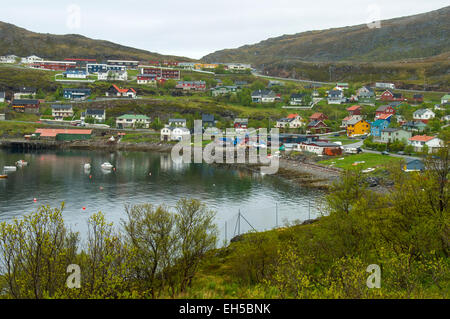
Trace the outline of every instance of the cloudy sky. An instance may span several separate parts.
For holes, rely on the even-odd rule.
[[[92,38],[107,40],[121,44],[160,53],[198,58],[220,49],[238,47],[242,45],[256,43],[271,37],[313,30],[353,25],[425,12],[445,7],[449,4],[448,0],[338,0],[274,0],[189,0],[149,0],[145,1],[127,0],[80,0],[76,1],[58,0],[23,0],[3,2],[0,14],[0,21],[11,23],[35,32],[59,34],[76,33]]]

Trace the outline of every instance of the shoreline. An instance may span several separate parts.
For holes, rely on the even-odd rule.
[[[0,148],[30,150],[63,149],[96,150],[115,151],[130,151],[170,153],[174,145],[163,143],[138,143],[122,142],[110,144],[102,140],[83,140],[67,142],[37,140],[33,141],[22,139],[3,139],[0,139]],[[277,173],[269,176],[281,178],[289,181],[298,186],[313,188],[324,190],[328,190],[334,181],[338,180],[342,170],[335,168],[330,168],[311,163],[307,163],[282,157],[279,160],[279,168]],[[259,172],[260,164],[235,164],[214,163],[209,165],[223,168],[238,169],[254,172]]]

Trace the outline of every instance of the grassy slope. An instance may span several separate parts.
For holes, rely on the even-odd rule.
[[[394,165],[403,161],[403,159],[401,158],[378,154],[370,153],[362,153],[360,154],[349,155],[342,157],[340,157],[344,160],[340,160],[337,158],[326,160],[319,162],[320,164],[327,165],[331,165],[338,168],[349,169],[355,167],[353,164],[356,162],[364,161],[366,163],[361,163],[356,166],[363,169],[370,168],[374,168],[381,167],[387,165]]]

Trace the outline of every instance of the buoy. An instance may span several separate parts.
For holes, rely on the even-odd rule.
[[[89,178],[92,179],[92,175],[89,175]]]
[[[35,202],[37,202],[37,199],[35,198],[32,200]]]
[[[86,207],[81,208],[84,210],[86,210]]]
[[[116,171],[116,168],[114,166],[113,170]]]

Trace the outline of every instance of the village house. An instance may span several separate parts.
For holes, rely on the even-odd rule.
[[[370,133],[374,138],[375,139],[380,139],[381,137],[382,131],[388,127],[390,123],[388,120],[378,119],[371,123],[370,128]]]
[[[204,81],[180,81],[176,84],[175,88],[178,89],[186,90],[191,91],[189,90],[200,91],[205,91],[206,89],[206,82]]]
[[[320,141],[316,141],[312,142],[303,142],[299,144],[298,145],[298,150],[313,153],[320,155],[337,156],[342,154],[342,149],[339,144]]]
[[[375,114],[375,120],[379,119],[380,118],[384,118],[387,116],[391,116],[395,114],[396,112],[394,108],[388,105],[384,105],[377,108]]]
[[[444,146],[444,145],[443,141],[435,136],[420,135],[416,135],[408,139],[409,143],[409,144],[413,146],[415,151],[420,152],[423,148],[426,144],[429,150],[429,153],[435,152],[435,151]]]
[[[380,97],[380,100],[385,101],[403,101],[405,100],[402,94],[400,93],[394,93],[390,90],[387,90],[383,92]]]
[[[30,65],[31,68],[46,70],[55,71],[66,71],[70,69],[76,68],[76,62],[64,61],[38,61],[31,64]]]
[[[27,57],[21,58],[21,63],[24,64],[32,64],[38,62],[42,62],[43,60],[43,59],[35,55],[32,55]]]
[[[234,72],[241,72],[246,70],[251,69],[251,65],[250,64],[238,63],[226,63],[225,65],[226,69],[231,71]]]
[[[290,99],[290,105],[294,105],[292,106],[299,105],[303,105],[304,100],[306,95],[306,93],[293,93],[295,94],[291,94]]]
[[[216,121],[215,120],[214,115],[210,114],[202,114],[202,126],[205,127],[214,127],[216,125]]]
[[[4,103],[5,101],[6,93],[4,92],[0,92],[0,103]]]
[[[86,79],[88,75],[87,71],[79,69],[69,69],[63,73],[64,77],[70,79]]]
[[[106,112],[105,110],[93,109],[87,109],[86,111],[81,113],[80,119],[83,123],[87,118],[91,118],[93,119],[97,122],[105,122],[106,118]]]
[[[346,128],[348,124],[350,121],[361,120],[363,119],[362,115],[350,115],[341,120],[343,121],[341,123],[341,128]]]
[[[444,95],[441,99],[441,104],[444,105],[442,104],[446,104],[450,103],[450,94],[448,94]]]
[[[174,127],[176,128],[172,128],[170,139],[174,141],[180,141],[182,140],[184,136],[189,136],[190,134],[190,130],[185,127]]]
[[[425,130],[427,126],[426,124],[421,121],[409,121],[402,124],[402,128],[408,131],[414,131],[421,132]]]
[[[278,97],[273,91],[269,90],[259,90],[252,92],[251,96],[252,100],[252,102],[257,103],[272,103],[279,99],[279,95]]]
[[[116,85],[114,84],[110,86],[110,87],[105,93],[106,96],[109,97],[122,97],[135,98],[137,97],[136,92],[133,88],[120,88]]]
[[[367,86],[364,86],[357,90],[357,96],[360,100],[360,98],[366,99],[364,98],[372,98],[375,96],[375,92],[374,91],[371,87]]]
[[[216,86],[215,88],[211,88],[211,93],[213,97],[229,94],[233,94],[237,93],[240,89],[239,90],[238,86]]]
[[[321,113],[317,113],[319,112],[312,114],[309,118],[310,121],[318,120],[325,121],[323,120],[328,120],[328,118],[325,114]]]
[[[235,118],[234,120],[234,124],[233,126],[236,131],[244,131],[248,129],[248,119],[246,118]]]
[[[107,64],[111,66],[123,66],[130,70],[134,70],[138,68],[139,64],[139,61],[121,60],[107,60]]]
[[[72,105],[68,104],[52,104],[51,106],[52,112],[52,116],[57,120],[61,120],[68,117],[73,117],[74,113],[73,110]]]
[[[167,80],[171,79],[176,80],[180,80],[180,70],[175,70],[177,69],[159,67],[140,65],[139,68],[139,73],[142,75],[152,75],[156,76],[156,80]]]
[[[412,98],[413,102],[414,102],[418,104],[423,103],[424,99],[422,94],[414,94],[413,96],[413,100]]]
[[[98,80],[101,81],[127,81],[128,79],[128,73],[126,70],[124,71],[109,70],[105,72],[98,72]]]
[[[370,131],[370,124],[366,121],[362,119],[358,119],[356,118],[348,121],[347,126],[347,136],[349,137],[357,135],[365,135],[369,133]]]
[[[362,107],[358,105],[354,105],[350,107],[349,107],[346,109],[349,113],[349,115],[361,115],[362,108],[360,108]]]
[[[340,82],[342,83],[337,83],[336,85],[336,89],[343,90],[345,90],[349,88],[349,84],[344,82]]]
[[[279,119],[276,124],[275,127],[280,128],[298,128],[304,125],[302,118],[297,114],[290,114],[285,118]]]
[[[248,83],[247,81],[237,80],[235,82],[234,80],[234,85],[238,87],[239,88],[241,88],[247,85]]]
[[[425,168],[425,164],[419,159],[408,159],[407,158],[406,163],[403,168],[404,171],[406,172],[423,171]]]
[[[16,62],[19,56],[13,55],[9,55],[5,56],[0,56],[0,63],[11,64],[17,63]]]
[[[375,85],[376,88],[381,89],[395,89],[395,85],[392,83],[388,83],[376,82]]]
[[[126,114],[116,118],[116,127],[120,129],[127,128],[149,128],[150,126],[150,118],[144,115],[143,115]]]
[[[327,99],[328,104],[341,104],[346,102],[346,99],[342,90],[339,90],[335,89],[330,91],[329,91]]]
[[[307,126],[307,132],[309,132],[315,134],[327,133],[331,131],[329,127],[321,120],[312,120]]]
[[[178,62],[178,67],[184,69],[191,69],[191,70],[195,68],[195,64],[197,63],[194,62],[180,62],[179,64]]]
[[[84,100],[91,95],[91,90],[88,88],[66,88],[64,89],[63,90],[63,96],[65,99],[76,100]]]
[[[434,118],[435,117],[435,113],[432,110],[428,109],[419,109],[413,113],[413,120],[417,121],[421,121],[426,124],[430,121],[429,120]]]
[[[168,121],[168,122],[169,127],[185,127],[187,126],[187,122],[186,119],[174,118],[170,118]]]
[[[4,113],[0,113],[0,121],[5,121],[6,119],[6,115]]]
[[[151,86],[152,86],[156,87],[157,83],[156,76],[154,75],[144,75],[140,74],[138,75],[137,76],[137,84],[148,84]]]
[[[386,128],[382,130],[380,139],[379,141],[383,143],[392,143],[396,141],[401,141],[405,143],[405,145],[412,136],[412,133],[403,129],[399,128]]]
[[[36,94],[36,88],[30,87],[20,87],[18,92],[15,92],[14,95],[14,99],[21,99],[26,98],[24,99],[31,98],[31,99],[35,98]]]
[[[11,105],[14,111],[22,113],[39,113],[40,101],[35,99],[14,99]]]
[[[60,141],[87,140],[91,138],[92,134],[92,130],[78,129],[36,129],[34,134],[40,139],[44,139]]]

